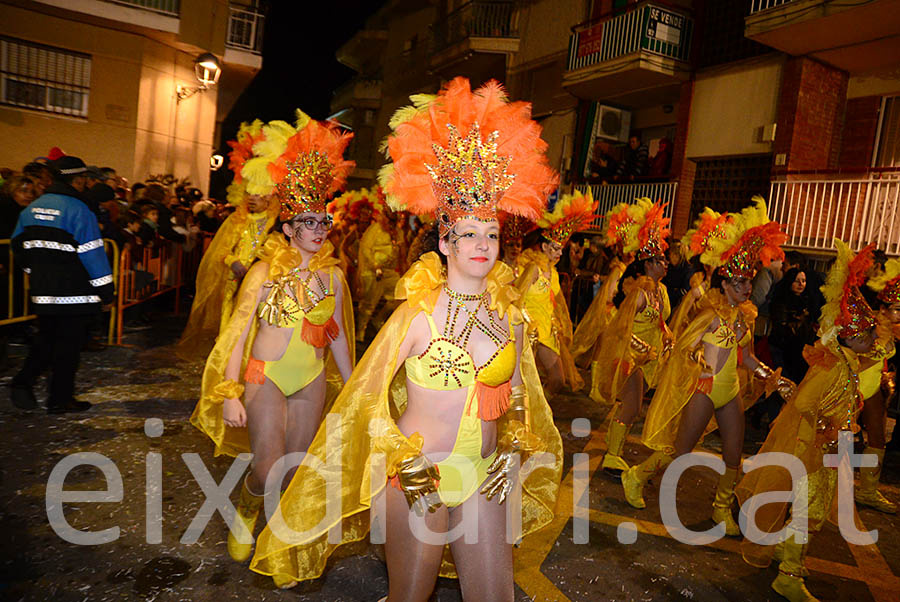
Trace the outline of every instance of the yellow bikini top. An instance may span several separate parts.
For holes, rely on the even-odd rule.
[[[748,342],[750,333],[748,328],[744,328],[744,334],[740,342],[737,341],[736,332],[731,326],[723,321],[721,321],[719,326],[713,332],[706,332],[701,339],[704,342],[723,349],[732,349],[736,346],[744,347]]]
[[[317,271],[310,276],[318,282],[320,290],[325,291],[321,295],[311,288],[309,284],[298,278],[295,274],[289,273],[275,281],[264,285],[270,287],[271,291],[265,300],[258,305],[257,315],[271,325],[281,327],[290,327],[302,319],[316,326],[326,325],[332,318],[335,310],[334,271],[330,270],[329,286],[326,288],[319,277]],[[301,305],[288,291],[294,292],[300,296],[301,290],[307,302]]]
[[[511,325],[508,340],[481,366],[477,368],[468,350],[439,334],[432,316],[426,313],[432,336],[428,346],[420,355],[405,359],[407,376],[413,383],[430,390],[455,390],[475,385],[476,381],[490,387],[497,387],[511,380],[516,364],[515,336]]]

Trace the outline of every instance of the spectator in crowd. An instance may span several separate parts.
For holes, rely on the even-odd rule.
[[[132,205],[136,205],[142,201],[144,193],[146,189],[146,185],[140,182],[136,182],[131,188],[130,193],[130,198]]]
[[[158,230],[159,212],[155,204],[148,204],[140,205],[140,212],[142,220],[139,236],[142,241],[144,247],[155,247],[159,237]]]
[[[781,260],[774,260],[767,266],[760,266],[752,282],[752,290],[750,299],[758,309],[758,317],[755,324],[755,336],[760,337],[767,334],[769,325],[769,303],[774,289],[774,285],[781,280],[783,273],[783,264]]]
[[[83,200],[88,207],[96,216],[102,233],[106,235],[113,230],[112,225],[114,222],[110,214],[108,207],[108,203],[115,199],[115,192],[111,187],[104,183],[95,183],[93,187],[86,189],[83,193]]]
[[[610,146],[608,142],[598,138],[594,146],[591,158],[590,166],[591,170],[590,177],[591,182],[607,183],[615,177],[620,163],[610,154]]]
[[[88,410],[92,404],[74,399],[74,386],[80,351],[85,339],[90,321],[113,296],[113,281],[96,218],[78,197],[85,187],[85,163],[76,157],[64,156],[55,162],[56,178],[44,194],[20,214],[13,236],[13,246],[17,261],[30,276],[30,292],[33,311],[37,314],[38,333],[22,368],[12,381],[11,396],[14,405],[22,409],[33,409],[37,405],[33,388],[39,375],[49,366],[52,372],[47,403],[47,413],[56,414]]]
[[[193,205],[192,209],[197,225],[201,231],[209,233],[215,233],[218,229],[220,223],[216,216],[216,208],[215,204],[207,200],[202,200]]]
[[[33,162],[26,165],[23,169],[23,175],[28,176],[34,183],[36,197],[40,197],[44,192],[54,181],[53,173],[49,166],[43,163]]]
[[[174,195],[169,193],[162,185],[156,183],[152,183],[148,185],[144,194],[144,199],[153,203],[158,210],[157,229],[159,236],[173,242],[180,243],[184,243],[186,239],[184,235],[180,234],[173,229],[173,209],[178,203],[178,198]]]
[[[668,249],[669,268],[661,282],[666,286],[670,301],[670,306],[677,309],[683,297],[691,287],[690,280],[693,273],[693,269],[686,257],[684,246],[680,240],[672,240]]]
[[[638,136],[632,135],[629,139],[629,143],[625,150],[623,161],[619,164],[614,180],[634,180],[635,177],[639,177],[647,175],[648,169],[648,147],[644,144],[642,144]]]
[[[21,175],[13,175],[3,181],[3,185],[0,189],[0,239],[9,238],[14,228],[20,212],[37,197],[35,182],[27,176]]]
[[[825,278],[824,274],[812,268],[804,254],[798,251],[791,251],[785,252],[785,258],[782,264],[782,270],[784,274],[795,267],[806,275],[806,290],[810,297],[810,304],[811,318],[813,322],[818,322],[821,310],[825,303],[825,298],[821,291],[821,287],[825,282]]]
[[[775,367],[782,367],[782,375],[794,382],[801,382],[808,369],[808,365],[803,356],[803,347],[815,343],[817,326],[813,318],[813,300],[805,272],[793,266],[774,287],[769,307],[770,322],[771,326],[768,338],[768,346]],[[760,428],[763,416],[767,416],[769,425],[776,418],[785,400],[776,392],[763,401],[754,413],[753,420],[754,427]]]
[[[89,190],[98,184],[105,183],[106,181],[106,177],[99,167],[95,166],[87,166],[86,190]]]
[[[659,142],[659,146],[657,152],[650,162],[649,171],[648,175],[653,178],[660,179],[668,177],[671,167],[673,151],[673,144],[669,139],[664,137]]]

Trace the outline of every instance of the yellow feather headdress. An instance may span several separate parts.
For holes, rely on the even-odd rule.
[[[561,246],[565,246],[572,234],[584,229],[593,221],[599,203],[594,201],[589,189],[586,194],[577,191],[571,194],[566,194],[559,198],[552,212],[545,211],[537,221],[537,226],[543,229],[543,236]]]
[[[848,338],[870,329],[875,326],[876,321],[874,313],[860,292],[859,287],[865,282],[867,274],[873,262],[874,245],[869,245],[858,253],[855,257],[849,247],[841,240],[835,238],[834,243],[837,250],[837,257],[821,290],[826,300],[821,312],[819,334],[825,343],[837,336]]]
[[[638,198],[633,204],[621,203],[613,208],[608,215],[607,239],[613,244],[621,243],[625,254],[634,254],[638,261],[663,256],[668,247],[666,239],[670,233],[668,226],[670,220],[663,215],[666,204],[654,203],[648,198]]]
[[[869,280],[868,287],[878,293],[877,298],[882,302],[888,305],[900,303],[900,258],[891,258],[886,263],[883,270],[880,274]]]
[[[784,260],[784,252],[780,246],[786,241],[786,236],[780,224],[769,220],[765,200],[759,196],[753,196],[753,204],[733,216],[733,220],[722,225],[722,237],[709,237],[706,249],[701,256],[701,260],[704,264],[716,267],[721,275],[727,278],[741,277],[752,278],[758,262],[767,267],[773,260]]]

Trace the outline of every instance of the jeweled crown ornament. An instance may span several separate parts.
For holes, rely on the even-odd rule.
[[[665,204],[652,201],[648,198],[637,198],[633,204],[621,203],[613,208],[608,215],[608,223],[607,238],[613,243],[618,242],[622,244],[623,254],[633,254],[637,260],[645,260],[655,257],[662,257],[668,248],[667,238],[671,232],[668,226],[670,219],[664,216]]]
[[[767,266],[774,260],[784,260],[784,252],[781,246],[786,240],[786,235],[779,223],[768,219],[766,203],[761,196],[753,196],[753,204],[734,215],[731,221],[720,224],[722,236],[709,236],[706,242],[706,249],[700,258],[703,263],[717,268],[720,275],[727,279],[738,278],[750,279],[754,276],[758,263]]]
[[[446,148],[434,142],[432,147],[438,163],[424,165],[432,179],[432,185],[438,204],[436,213],[442,236],[446,235],[455,222],[465,217],[485,221],[497,219],[496,204],[516,178],[507,171],[511,158],[500,155],[497,150],[498,131],[492,131],[482,141],[480,126],[476,120],[466,136],[462,137],[456,127],[448,123],[449,139]]]
[[[836,336],[850,338],[874,328],[876,321],[875,314],[858,289],[865,281],[873,260],[874,245],[866,246],[855,257],[844,241],[835,238],[834,243],[837,250],[837,257],[829,272],[825,285],[821,289],[826,301],[821,312],[819,334],[826,341]]]
[[[326,155],[315,149],[307,153],[300,153],[295,160],[286,163],[287,169],[283,179],[276,185],[275,192],[282,204],[281,220],[286,221],[297,215],[309,212],[316,213],[325,212],[330,188],[334,179],[333,166]]]
[[[556,186],[559,177],[549,166],[546,155],[547,145],[540,137],[541,128],[531,117],[529,103],[509,101],[503,88],[498,82],[492,80],[473,92],[467,79],[459,77],[447,83],[437,95],[415,95],[410,98],[413,104],[397,110],[390,121],[391,132],[383,146],[392,160],[379,171],[379,181],[392,208],[420,215],[435,214],[439,223],[439,234],[444,237],[460,219],[496,220],[501,211],[536,221],[542,212],[549,194]]]
[[[564,247],[573,234],[586,228],[593,220],[599,203],[594,201],[589,189],[585,194],[577,191],[571,194],[566,194],[559,198],[552,212],[547,212],[538,220],[537,225],[543,229],[543,237]]]

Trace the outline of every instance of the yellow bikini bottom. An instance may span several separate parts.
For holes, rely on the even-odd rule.
[[[281,358],[273,361],[264,361],[251,357],[246,368],[244,379],[246,383],[262,384],[266,376],[287,398],[301,390],[317,378],[324,369],[324,357],[317,357],[317,349],[304,341],[298,333],[299,328],[294,328],[287,347]]]
[[[718,373],[707,379],[702,379],[698,384],[698,390],[706,394],[711,400],[715,409],[721,409],[740,394],[740,385],[737,370],[737,355],[736,350],[732,348],[727,360]]]

